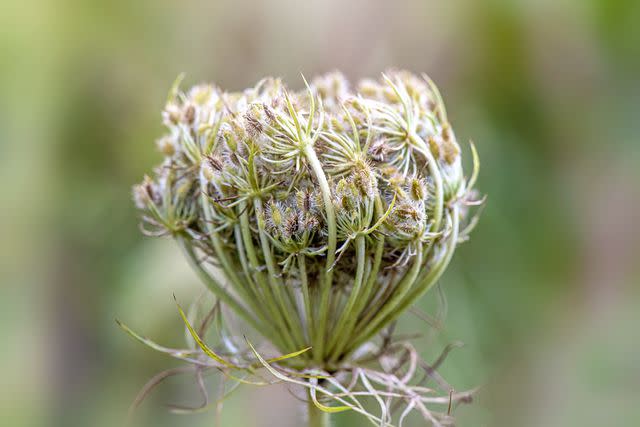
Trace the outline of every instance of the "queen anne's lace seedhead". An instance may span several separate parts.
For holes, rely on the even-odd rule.
[[[158,140],[158,147],[166,157],[153,176],[134,188],[135,204],[144,212],[144,230],[153,235],[170,234],[220,268],[231,287],[221,284],[219,290],[245,311],[244,315],[269,338],[285,334],[274,341],[288,351],[304,344],[313,344],[317,362],[338,362],[396,317],[439,278],[458,241],[466,237],[460,233],[461,205],[469,201],[470,189],[462,172],[460,149],[447,118],[441,98],[431,80],[402,71],[391,71],[379,81],[363,80],[353,91],[340,72],[318,77],[303,92],[289,92],[280,80],[268,78],[242,93],[227,93],[208,85],[195,86],[185,94],[174,87],[162,116],[169,133]]]
[[[170,235],[177,239],[200,275],[214,293],[284,353],[311,346],[311,351],[301,356],[304,368],[313,366],[334,372],[357,361],[354,354],[438,281],[458,245],[469,233],[465,207],[471,204],[477,159],[474,152],[474,174],[468,181],[462,171],[461,153],[438,90],[430,79],[402,71],[391,71],[378,81],[364,80],[353,88],[339,72],[315,78],[300,92],[289,91],[279,79],[266,78],[245,92],[230,93],[208,85],[195,86],[185,94],[174,87],[161,117],[169,132],[156,142],[165,159],[151,178],[147,177],[133,191],[136,205],[143,213],[143,230],[150,235]],[[207,263],[222,273],[216,275]]]

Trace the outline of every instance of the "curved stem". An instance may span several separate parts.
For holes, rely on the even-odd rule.
[[[393,321],[411,305],[429,290],[439,279],[445,271],[453,256],[457,243],[459,231],[459,207],[454,204],[450,215],[451,221],[451,232],[445,253],[440,262],[430,270],[423,279],[417,278],[415,281],[417,284],[406,296],[399,301],[395,310],[392,310],[385,314],[385,318],[381,318],[379,322],[371,327],[350,347],[349,353],[366,341],[370,339],[386,325]]]
[[[235,312],[248,322],[254,328],[266,337],[272,337],[271,333],[264,325],[259,322],[231,295],[225,290],[223,286],[208,273],[202,266],[198,260],[193,248],[188,244],[182,236],[176,236],[176,239],[192,267],[204,283],[223,303],[227,305]]]
[[[455,204],[452,209],[451,218],[451,233],[446,251],[441,262],[426,275],[417,279],[417,284],[401,303],[399,307],[398,311],[403,312],[406,308],[423,295],[438,281],[448,266],[456,249],[459,232],[459,207]],[[392,318],[387,321],[392,321]]]
[[[236,288],[244,288],[244,284],[236,273],[234,268],[231,264],[224,249],[220,238],[218,234],[215,230],[212,224],[213,223],[211,210],[212,208],[208,203],[207,197],[203,189],[201,197],[205,219],[205,229],[212,244],[216,255],[224,272],[230,281],[234,284]]]
[[[324,355],[324,347],[326,336],[327,322],[331,290],[332,278],[332,266],[334,262],[337,242],[337,228],[334,209],[329,185],[321,164],[312,146],[308,143],[304,149],[304,153],[317,180],[322,196],[324,205],[328,231],[328,238],[326,268],[323,273],[321,287],[320,291],[321,295],[320,299],[318,325],[314,342],[314,358],[316,362],[321,362]]]

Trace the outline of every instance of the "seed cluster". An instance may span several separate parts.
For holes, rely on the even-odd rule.
[[[364,79],[353,88],[341,73],[332,73],[313,79],[302,92],[289,91],[279,79],[267,78],[243,92],[225,92],[211,85],[200,85],[182,93],[175,84],[161,118],[169,132],[157,141],[165,160],[133,190],[134,201],[143,214],[142,229],[151,236],[170,235],[177,239],[194,268],[214,293],[282,351],[292,351],[312,345],[309,357],[322,366],[338,365],[405,310],[440,278],[460,241],[464,240],[474,222],[469,220],[466,206],[474,204],[475,171],[467,182],[462,170],[460,148],[449,124],[440,94],[430,79],[402,71],[390,71],[378,81]]]

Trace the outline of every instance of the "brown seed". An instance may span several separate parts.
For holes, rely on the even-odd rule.
[[[262,133],[264,129],[262,123],[258,119],[248,112],[244,116],[246,124],[246,130],[250,137],[254,138]]]
[[[189,124],[193,123],[193,122],[195,118],[195,107],[192,105],[188,105],[184,111],[184,113],[183,117],[185,122]]]

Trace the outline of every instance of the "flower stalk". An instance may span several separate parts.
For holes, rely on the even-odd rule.
[[[316,407],[312,401],[307,402],[307,409],[308,427],[330,427],[329,413],[323,411]]]

